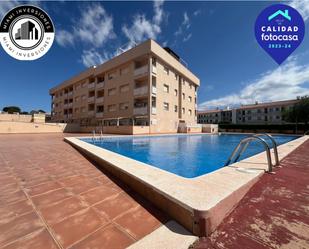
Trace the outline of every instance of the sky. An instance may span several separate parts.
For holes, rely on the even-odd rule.
[[[23,111],[28,111],[42,109],[50,113],[50,102],[49,89],[91,66],[100,64],[118,54],[120,49],[126,50],[137,44],[150,38],[154,39],[163,46],[167,46],[174,50],[188,65],[189,69],[200,78],[201,84],[198,91],[198,109],[205,109],[222,108],[264,101],[272,101],[290,99],[309,94],[309,39],[307,33],[302,43],[286,61],[279,66],[258,44],[255,39],[254,28],[255,21],[260,12],[266,7],[279,1],[197,1],[193,2],[179,1],[113,1],[80,2],[52,1],[36,1],[30,3],[44,9],[50,16],[55,26],[56,32],[54,44],[47,54],[35,61],[19,61],[11,57],[0,47],[0,111],[4,106],[13,105],[20,106]],[[294,0],[281,2],[295,7],[302,14],[307,30],[309,23],[309,0]],[[0,1],[0,20],[8,10],[26,1]]]

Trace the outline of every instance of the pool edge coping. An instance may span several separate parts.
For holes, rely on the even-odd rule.
[[[212,224],[204,224],[204,226],[211,227],[215,227],[220,223],[222,216],[225,216],[238,202],[243,196],[263,174],[267,166],[266,159],[263,163],[265,156],[263,152],[212,172],[195,178],[185,178],[144,163],[135,160],[116,153],[85,142],[79,139],[87,137],[66,137],[63,139],[73,146],[94,157],[97,159],[115,167],[123,173],[131,177],[157,192],[183,208],[189,211],[196,220],[200,217],[206,218],[204,222],[209,222]],[[278,145],[279,159],[280,161],[309,138],[309,136],[303,136],[279,146]],[[104,136],[107,137],[128,137],[126,136]],[[245,172],[247,168],[254,169],[249,172]],[[173,185],[169,184],[173,181]]]

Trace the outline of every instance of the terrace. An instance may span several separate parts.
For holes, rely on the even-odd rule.
[[[165,248],[188,248],[197,238],[171,220],[170,216],[161,211],[122,182],[108,173],[96,163],[85,157],[63,140],[64,134],[32,134],[0,135],[0,182],[0,248],[53,248],[83,248],[87,247],[112,248],[155,248],[159,245]],[[309,246],[307,233],[308,225],[306,209],[308,202],[307,193],[309,140],[303,139],[298,148],[290,154],[283,152],[285,157],[281,162],[282,168],[275,168],[276,175],[263,174],[258,181],[239,203],[235,210],[226,218],[210,237],[201,239],[192,246],[196,248],[277,248],[287,246],[287,248],[299,248]]]

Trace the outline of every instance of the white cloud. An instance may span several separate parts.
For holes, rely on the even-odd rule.
[[[188,12],[184,12],[183,16],[183,20],[181,24],[177,30],[174,34],[176,36],[182,35],[184,32],[190,28],[191,24],[189,17],[187,13]]]
[[[238,93],[234,93],[215,99],[204,102],[199,105],[199,109],[206,109],[215,107],[234,106],[242,104],[249,104],[257,101],[261,102],[266,101],[273,101],[290,99],[309,94],[309,88],[304,84],[309,84],[309,64],[301,65],[298,61],[297,57],[293,56],[285,64],[272,71],[268,71],[259,78],[250,82]]]
[[[193,12],[193,15],[196,16],[200,15],[202,13],[201,10],[197,10]]]
[[[74,43],[74,35],[71,33],[65,30],[56,30],[56,36],[55,34],[56,41],[59,45],[65,47],[69,45],[73,45]]]
[[[64,29],[60,30],[56,33],[56,39],[57,43],[61,46],[73,45],[75,40],[79,40],[85,43],[95,47],[99,47],[105,44],[109,40],[115,38],[115,34],[113,30],[113,20],[112,16],[107,13],[103,7],[99,4],[93,4],[83,9],[80,19],[74,23],[74,28],[70,31]]]
[[[103,55],[102,56],[99,52],[94,49],[89,49],[91,50],[84,50],[81,57],[81,62],[87,67],[89,67],[101,64],[108,60],[109,59],[109,55],[107,53],[103,53]]]
[[[290,1],[289,5],[290,5],[300,12],[305,21],[309,20],[309,1],[307,0],[293,0],[291,1]]]
[[[113,20],[112,16],[108,15],[104,8],[100,4],[96,4],[87,7],[86,10],[83,10],[81,18],[74,29],[74,34],[78,37],[83,41],[95,46],[96,47],[102,46],[106,41],[115,37],[113,30]]]
[[[150,38],[152,39],[156,39],[157,37],[161,32],[161,26],[165,13],[163,9],[163,5],[164,1],[154,1],[153,7],[154,9],[154,15],[152,19],[147,19],[145,15],[143,14],[138,14],[133,17],[132,25],[130,26],[125,25],[121,28],[126,37],[128,38],[129,42],[125,48],[123,49],[125,50],[129,49],[135,45],[137,43],[139,43],[145,40]]]
[[[183,38],[183,42],[185,42],[189,40],[192,36],[191,32],[190,34],[189,34]]]

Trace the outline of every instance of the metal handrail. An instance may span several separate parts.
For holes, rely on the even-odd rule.
[[[231,163],[233,158],[235,157],[234,163],[238,160],[241,155],[241,153],[243,153],[248,146],[248,144],[252,141],[256,140],[261,142],[264,146],[267,158],[268,165],[268,169],[267,172],[272,172],[272,168],[273,166],[271,160],[270,148],[269,147],[266,141],[262,138],[258,136],[252,136],[242,139],[240,142],[236,147],[229,158],[228,159],[225,165],[226,166],[227,166]],[[240,147],[242,149],[239,151]]]
[[[275,159],[275,165],[273,166],[278,166],[279,164],[279,160],[278,153],[277,144],[275,140],[270,134],[264,133],[259,133],[252,136],[265,136],[269,138],[271,140],[273,147]]]

